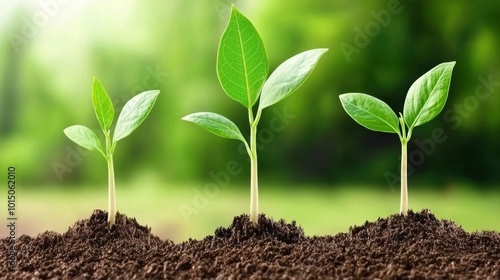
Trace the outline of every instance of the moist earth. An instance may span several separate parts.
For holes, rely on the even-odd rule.
[[[141,225],[134,219],[118,213],[115,225],[109,229],[106,211],[95,210],[89,219],[79,220],[63,234],[47,231],[35,237],[24,235],[16,239],[17,261],[14,272],[9,270],[8,257],[9,238],[3,238],[0,253],[0,279],[500,279],[500,232],[480,232],[468,233],[451,221],[438,219],[429,211],[414,212],[410,210],[407,216],[395,215],[349,228],[348,232],[330,236],[306,236],[302,228],[294,222],[274,221],[261,214],[257,225],[252,224],[247,215],[236,216],[230,226],[217,228],[214,234],[206,237],[202,240],[190,240],[177,244],[153,235],[150,228]]]

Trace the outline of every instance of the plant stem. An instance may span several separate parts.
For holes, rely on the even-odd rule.
[[[258,184],[257,163],[257,159],[255,158],[256,159],[251,159],[251,191],[250,212],[250,221],[255,224],[259,223],[258,222]]]
[[[112,142],[109,131],[104,131],[105,138],[106,142],[106,159],[108,167],[108,222],[110,227],[115,224],[116,210],[115,182],[114,170],[113,157],[114,147],[116,142]]]
[[[108,217],[109,227],[113,226],[115,222],[116,210],[115,188],[114,168],[112,155],[108,155],[108,161],[107,159],[108,167]]]
[[[401,134],[399,134],[402,147],[401,154],[401,187],[400,210],[401,215],[406,216],[408,211],[408,199],[407,176],[407,144],[411,136],[412,128],[409,128],[407,135],[405,122],[403,117],[401,113],[400,114],[399,120],[401,128]]]
[[[408,163],[407,146],[408,142],[411,136],[412,128],[408,128],[408,134],[406,134],[406,126],[405,121],[402,114],[399,112],[399,123],[401,126],[401,134],[399,134],[399,140],[401,140],[401,204],[399,208],[399,213],[404,215],[405,217],[408,213],[408,174],[407,161]]]
[[[400,213],[404,216],[406,216],[408,211],[408,198],[407,177],[407,142],[405,138],[402,142],[401,159],[401,196]]]
[[[257,157],[256,140],[257,128],[257,124],[258,118],[256,121],[251,123],[250,138],[250,147],[251,153],[249,154],[251,162],[251,188],[250,209],[250,221],[255,224],[259,223],[258,222],[258,172]]]

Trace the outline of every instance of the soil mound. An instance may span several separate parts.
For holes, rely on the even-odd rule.
[[[301,227],[297,226],[295,220],[290,224],[287,223],[282,219],[277,222],[275,222],[271,219],[266,218],[264,214],[260,214],[258,218],[258,223],[254,224],[251,222],[248,215],[241,215],[234,218],[232,224],[226,228],[220,227],[215,230],[215,238],[224,238],[228,239],[232,242],[238,243],[252,238],[266,239],[267,238],[274,239],[286,243],[294,243],[305,239],[304,231]]]
[[[96,209],[89,219],[78,221],[63,234],[52,232],[45,232],[34,238],[24,235],[19,238],[16,243],[17,259],[16,271],[7,273],[8,267],[5,261],[1,264],[1,270],[2,279],[100,279],[124,277],[139,268],[145,265],[145,258],[153,250],[166,247],[172,242],[165,242],[152,235],[149,228],[139,225],[135,219],[129,219],[125,215],[117,213],[115,225],[110,229],[107,220],[107,213]],[[2,250],[0,255],[2,260],[6,260],[5,254],[7,250]],[[2,238],[2,245],[8,244],[8,240]]]
[[[358,279],[489,279],[500,278],[500,234],[496,232],[468,233],[451,221],[439,220],[427,210],[415,213],[409,210],[408,216],[395,215],[359,226],[351,227],[348,233],[342,233],[330,238],[326,237],[316,237],[312,239],[315,246],[322,246],[329,247],[331,252],[319,259],[318,263],[333,270],[324,273],[327,275],[336,275]]]
[[[115,224],[110,229],[107,219],[107,211],[95,210],[94,211],[90,218],[76,222],[73,226],[69,228],[67,232],[63,234],[63,238],[76,244],[80,243],[87,244],[94,247],[98,246],[102,246],[110,242],[115,241],[148,240],[152,237],[150,227],[140,225],[135,218],[128,218],[124,215],[118,212],[116,216]]]
[[[96,210],[89,219],[79,221],[64,234],[45,232],[36,237],[22,236],[16,240],[17,262],[16,271],[9,271],[7,259],[9,239],[1,239],[0,258],[0,279],[500,279],[500,232],[484,232],[468,233],[451,221],[437,219],[429,210],[418,212],[410,212],[406,217],[395,215],[351,227],[348,232],[330,236],[305,237],[302,229],[293,222],[289,225],[282,220],[275,222],[260,214],[258,225],[252,225],[247,215],[237,216],[229,227],[216,229],[215,234],[198,241],[191,239],[179,244],[161,240],[151,234],[150,229],[119,213],[116,225],[110,229],[106,221],[106,212]]]

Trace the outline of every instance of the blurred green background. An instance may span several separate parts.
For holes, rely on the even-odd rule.
[[[435,120],[416,129],[409,147],[410,209],[430,208],[441,218],[453,219],[469,230],[484,229],[500,230],[500,190],[500,151],[498,144],[500,129],[500,16],[500,2],[492,1],[475,4],[468,1],[298,1],[246,1],[242,0],[115,2],[48,0],[16,2],[1,0],[0,30],[0,157],[3,168],[15,165],[18,178],[20,231],[32,234],[48,229],[63,231],[77,219],[88,217],[94,208],[106,209],[106,165],[100,154],[85,152],[65,137],[62,131],[67,126],[81,124],[97,130],[98,126],[91,103],[92,76],[98,78],[110,95],[118,113],[129,98],[144,90],[159,89],[161,93],[148,119],[129,137],[119,142],[115,154],[115,171],[117,178],[118,209],[142,223],[151,225],[156,234],[178,241],[213,233],[215,226],[228,226],[232,217],[248,211],[249,162],[239,142],[219,138],[179,119],[185,115],[200,111],[217,112],[235,121],[246,136],[249,132],[245,109],[225,95],[218,82],[215,66],[219,38],[227,23],[231,4],[236,5],[254,24],[264,40],[272,70],[289,57],[307,49],[325,47],[330,49],[306,83],[291,97],[264,111],[259,127],[259,172],[262,212],[275,218],[296,219],[309,234],[324,234],[347,230],[348,226],[397,212],[399,204],[399,141],[395,135],[372,132],[356,124],[342,109],[337,95],[347,92],[365,92],[384,100],[397,112],[401,111],[407,90],[417,78],[440,62],[456,61],[447,106]],[[447,139],[440,144],[430,138],[435,131],[442,131]],[[238,174],[226,176],[227,164],[238,163]]]

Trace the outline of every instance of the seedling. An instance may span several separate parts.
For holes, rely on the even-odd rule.
[[[160,91],[154,90],[143,92],[135,96],[128,101],[123,108],[118,118],[113,135],[111,136],[111,127],[114,117],[114,110],[113,105],[109,96],[102,85],[94,77],[92,89],[92,101],[96,116],[105,139],[105,148],[103,149],[101,142],[97,135],[90,129],[81,125],[74,125],[66,128],[64,131],[68,138],[86,149],[99,151],[107,161],[108,173],[108,220],[110,227],[115,223],[116,209],[115,186],[113,155],[117,142],[131,134],[144,120],[148,115],[152,108]]]
[[[384,102],[376,98],[366,94],[360,93],[348,93],[340,95],[340,100],[345,111],[357,122],[370,130],[398,134],[401,144],[401,190],[400,213],[406,216],[408,211],[407,170],[407,144],[412,134],[414,127],[421,125],[428,122],[437,116],[442,110],[446,102],[450,85],[452,72],[455,62],[446,62],[435,67],[423,75],[413,83],[408,92],[404,103],[403,114],[399,113],[399,119],[391,108]]]
[[[250,219],[255,225],[258,220],[258,188],[256,134],[257,136],[257,127],[263,109],[277,103],[291,94],[304,82],[311,73],[321,56],[325,53],[328,49],[315,49],[306,51],[296,55],[282,63],[267,79],[269,68],[269,63],[263,42],[259,34],[250,21],[233,6],[231,11],[230,20],[221,38],[218,50],[217,65],[217,73],[221,85],[227,95],[247,108],[250,128],[250,144],[244,137],[236,125],[224,116],[215,113],[207,112],[194,113],[186,116],[181,119],[194,123],[219,136],[224,138],[240,140],[244,143],[251,162],[251,181]],[[255,114],[252,108],[260,97],[258,108]]]

